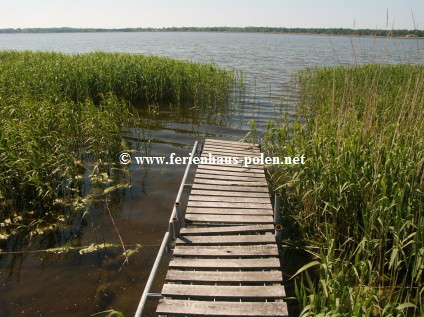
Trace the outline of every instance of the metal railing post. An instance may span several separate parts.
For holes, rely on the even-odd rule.
[[[280,212],[281,208],[281,195],[277,193],[276,195],[275,193],[274,210],[274,224],[277,225],[281,225],[281,216]]]
[[[276,225],[275,226],[275,236],[278,247],[280,247],[282,242],[282,232],[283,228],[282,225],[278,224]]]

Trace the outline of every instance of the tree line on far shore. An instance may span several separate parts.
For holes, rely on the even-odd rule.
[[[0,33],[61,33],[84,32],[235,32],[258,33],[275,33],[298,34],[314,34],[337,35],[364,36],[402,37],[424,37],[424,30],[409,30],[405,29],[391,30],[367,29],[332,28],[296,28],[274,27],[252,27],[184,27],[148,28],[114,28],[110,29],[96,28],[73,28],[69,27],[51,28],[14,28],[0,29]]]

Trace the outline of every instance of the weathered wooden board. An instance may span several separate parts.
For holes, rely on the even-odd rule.
[[[224,269],[280,269],[280,262],[278,258],[249,259],[204,259],[182,258],[175,258],[170,261],[169,267],[174,268],[189,268],[196,269],[200,268],[209,269],[217,269],[215,268]]]
[[[227,302],[219,301],[215,302],[209,301],[197,301],[175,300],[166,299],[160,301],[157,309],[157,313],[162,314],[193,316],[251,316],[255,317],[282,316],[288,316],[287,307],[286,302]]]
[[[221,271],[192,271],[172,270],[167,271],[166,280],[169,281],[179,281],[184,282],[188,281],[197,282],[211,282],[244,283],[248,282],[255,283],[280,283],[283,281],[281,272],[276,270],[272,271],[265,271],[261,272],[253,271],[231,272]]]
[[[194,297],[201,297],[224,298],[249,298],[272,299],[281,298],[285,297],[285,293],[284,289],[281,285],[271,286],[233,286],[221,285],[217,286],[211,285],[198,285],[176,284],[165,284],[162,289],[161,295],[175,297],[175,296]]]
[[[211,156],[216,158],[216,163],[221,162],[219,163],[231,164],[235,165],[232,160],[228,158],[229,156],[227,153],[223,152],[215,151],[216,152],[211,152],[207,153],[203,152],[200,157],[209,157]],[[247,153],[243,155],[234,155],[230,157],[236,157],[238,161],[243,161],[244,163],[244,157],[248,157],[252,160],[248,160],[247,163],[249,165],[259,165],[258,163],[254,164],[252,163],[253,161],[254,163],[253,158],[258,157],[259,159],[259,155],[255,154],[249,154]],[[217,159],[221,157],[223,159]],[[259,162],[256,160],[255,158],[255,162]],[[227,158],[226,160],[225,157],[227,157]]]
[[[174,250],[174,256],[206,256],[229,257],[239,257],[272,256],[278,256],[278,249],[276,244],[271,245],[267,244],[268,245],[254,245],[232,246],[207,246],[177,245]]]
[[[227,191],[219,190],[219,188],[215,189],[217,190],[204,190],[206,189],[201,190],[195,189],[191,190],[190,194],[191,196],[195,195],[210,196],[218,196],[223,197],[221,196],[232,197],[242,197],[261,198],[265,198],[269,200],[270,200],[269,194],[265,192],[258,192],[260,193],[252,192],[246,195],[246,192],[240,191]]]
[[[224,180],[210,179],[196,178],[194,181],[195,184],[205,184],[231,186],[249,186],[253,188],[259,187],[263,187],[267,188],[269,186],[265,183],[263,182],[253,182],[234,180]]]
[[[248,202],[235,202],[221,201],[223,202],[217,201],[197,201],[191,200],[187,203],[189,207],[199,207],[220,208],[243,208],[258,209],[267,208],[272,210],[272,205],[268,202],[269,203],[261,202],[263,203],[255,202],[256,203]]]
[[[207,179],[226,180],[235,181],[252,182],[263,183],[261,184],[267,185],[266,181],[263,177],[259,178],[248,177],[242,176],[237,176],[214,174],[205,174],[199,173],[197,174],[196,175],[195,180],[202,179]]]
[[[216,208],[194,207],[188,207],[186,211],[186,213],[191,214],[215,214],[220,215],[218,214],[225,215],[269,215],[267,216],[273,215],[273,214],[272,210],[268,208],[256,209],[230,208]]]
[[[245,146],[259,148],[259,145],[255,143],[245,142],[234,141],[215,139],[207,139],[204,144],[205,146],[211,144],[219,144],[231,146]]]
[[[215,153],[219,153],[219,156],[226,157],[236,157],[241,158],[245,156],[247,157],[254,156],[260,156],[260,152],[258,151],[254,151],[238,149],[229,149],[217,148],[207,147],[209,148],[204,148],[202,152],[202,156],[208,156],[210,152],[212,156],[218,155]]]
[[[186,237],[182,236],[176,240],[176,245],[187,245],[196,244],[206,245],[210,245],[235,244],[275,244],[276,241],[274,235],[269,234],[261,235],[256,234],[254,235],[228,235],[206,236],[192,236]]]
[[[264,170],[262,165],[256,165],[244,167],[243,165],[239,164],[224,165],[212,164],[199,164],[197,169],[205,170],[205,169],[209,170],[226,171],[232,171],[250,173],[255,173],[264,174]]]
[[[262,186],[256,187],[258,186],[231,186],[207,184],[201,184],[197,183],[199,184],[193,184],[192,189],[195,190],[207,190],[219,192],[224,192],[222,191],[229,192],[233,191],[238,192],[245,192],[247,196],[251,194],[249,193],[266,193],[268,196],[268,187]]]
[[[253,197],[245,195],[244,197],[240,196],[233,197],[223,196],[213,195],[209,196],[201,195],[196,195],[192,193],[190,196],[190,201],[216,202],[227,202],[242,203],[240,202],[247,203],[254,203],[259,205],[256,207],[260,207],[263,204],[270,204],[270,200],[269,197],[264,198],[262,197]]]
[[[241,215],[243,216],[237,215],[221,215],[199,214],[186,214],[185,219],[189,222],[212,223],[257,223],[257,224],[264,223],[273,223],[273,216],[261,216]]]
[[[263,180],[264,179],[264,175],[260,173],[248,172],[239,171],[239,172],[220,170],[199,169],[198,168],[196,175],[196,176],[201,175],[216,175],[240,177],[250,178],[255,179],[259,178]]]
[[[261,225],[254,225],[236,226],[220,227],[198,228],[181,228],[180,235],[196,235],[217,234],[235,234],[239,233],[242,234],[253,233],[274,232],[274,224],[263,224]]]

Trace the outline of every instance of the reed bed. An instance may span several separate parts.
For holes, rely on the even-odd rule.
[[[45,219],[54,212],[64,213],[63,203],[72,200],[78,207],[83,199],[82,185],[89,187],[93,180],[102,180],[110,186],[119,173],[118,154],[127,147],[121,133],[129,128],[143,128],[143,121],[135,107],[150,106],[161,103],[171,104],[175,107],[186,107],[213,110],[224,105],[235,82],[235,75],[211,65],[205,65],[156,57],[148,57],[140,55],[96,53],[81,55],[67,55],[59,53],[0,51],[0,240],[4,240],[14,227],[27,226],[22,216],[27,213],[36,213],[30,223],[36,223],[40,219]]]
[[[296,292],[302,316],[424,316],[424,290],[423,286],[424,250],[424,67],[407,65],[392,66],[368,65],[367,66],[309,69],[300,72],[299,76],[301,100],[298,107],[301,118],[295,124],[269,123],[263,144],[270,155],[291,156],[306,155],[306,165],[274,166],[270,168],[271,181],[283,196],[284,220],[296,231],[287,247],[303,248],[311,254],[311,261],[296,274]]]
[[[222,104],[229,97],[229,90],[234,83],[234,75],[211,64],[199,64],[183,61],[172,60],[168,58],[133,54],[104,53],[100,52],[81,55],[68,55],[57,53],[0,51],[0,96],[26,96],[34,100],[44,99],[48,98],[52,101],[69,100],[76,102],[83,102],[89,99],[96,103],[106,94],[111,92],[117,97],[133,103],[171,103],[176,104],[185,103],[199,107],[213,107]]]

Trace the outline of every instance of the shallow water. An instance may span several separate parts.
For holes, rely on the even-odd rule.
[[[127,131],[129,149],[155,156],[168,156],[171,152],[179,156],[187,156],[194,142],[209,137],[232,139],[242,139],[249,130],[249,120],[254,119],[259,131],[263,130],[267,120],[288,115],[289,120],[295,116],[295,86],[291,75],[303,67],[346,65],[358,63],[422,63],[424,59],[424,40],[406,39],[332,37],[328,36],[230,33],[155,33],[85,33],[63,34],[0,34],[0,50],[33,50],[56,51],[75,54],[97,51],[139,53],[164,56],[204,63],[211,62],[230,70],[242,71],[247,79],[247,88],[245,98],[230,106],[227,113],[217,114],[209,118],[203,114],[189,113],[176,114],[163,107],[159,108],[158,115],[151,118],[151,127],[145,131],[148,142],[133,140],[137,131]],[[127,248],[132,248],[137,244],[142,244],[143,248],[129,259],[129,263],[124,265],[120,246],[81,255],[76,249],[58,254],[37,251],[70,243],[83,246],[105,242],[119,245],[120,241],[104,203],[94,204],[90,210],[92,221],[88,218],[80,225],[30,239],[30,244],[13,241],[4,250],[17,253],[0,254],[0,316],[86,316],[111,307],[124,312],[126,316],[133,316],[163,236],[167,228],[167,224],[185,167],[181,165],[155,165],[144,167],[130,164],[129,171],[132,188],[112,195],[108,205],[112,216]],[[166,258],[153,291],[160,291],[159,283],[163,280]],[[150,316],[154,307],[150,304],[145,316]]]

